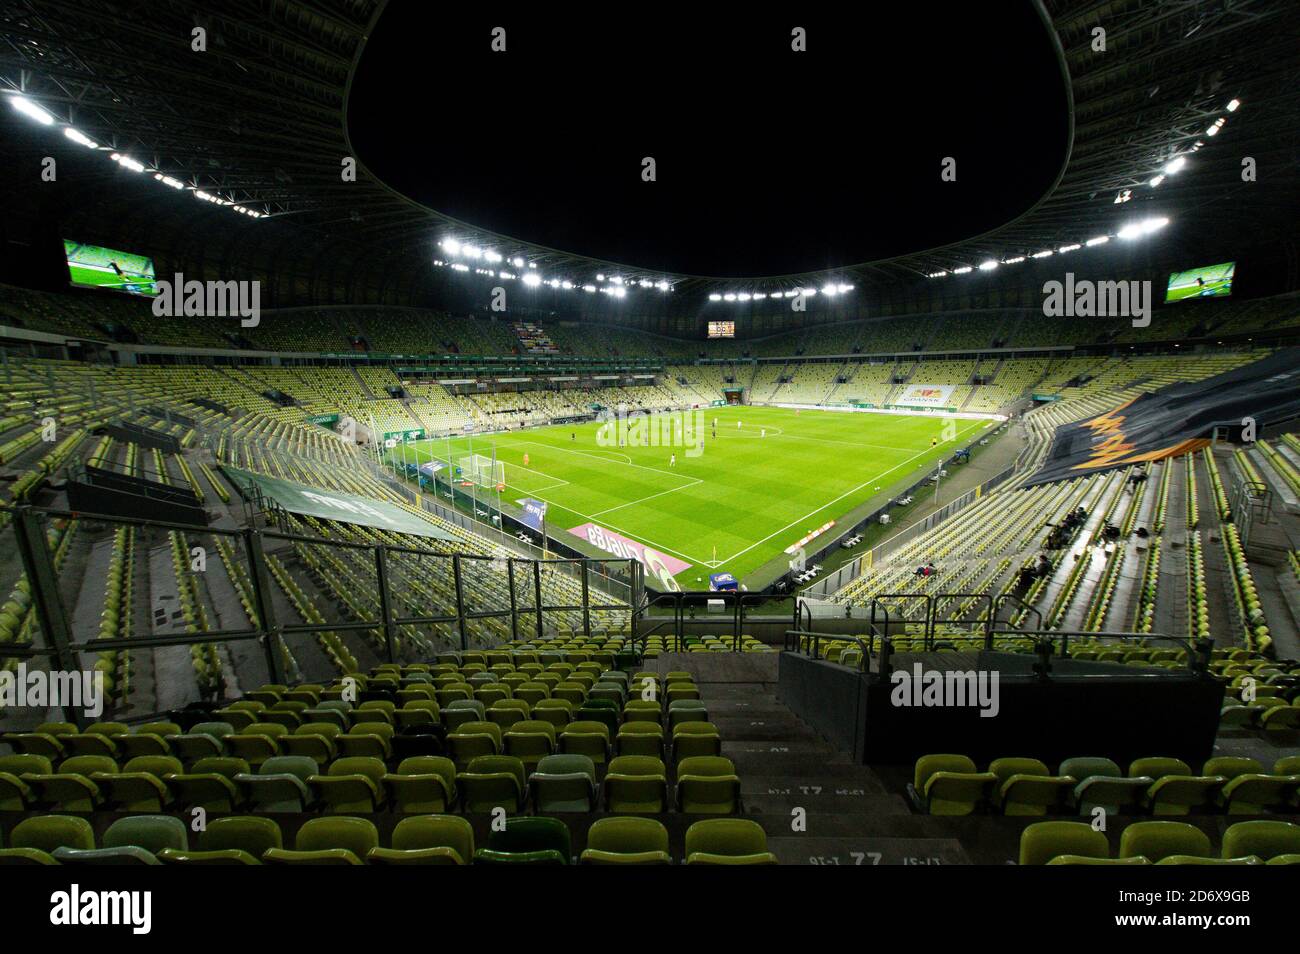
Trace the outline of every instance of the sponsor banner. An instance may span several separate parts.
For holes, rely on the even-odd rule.
[[[458,539],[419,517],[388,502],[341,493],[253,473],[222,464],[221,469],[245,495],[256,490],[285,510],[293,513],[451,541]]]
[[[916,407],[947,407],[951,405],[951,398],[956,386],[948,385],[916,384],[908,384],[893,404]]]
[[[831,520],[819,527],[810,531],[803,537],[793,544],[785,548],[785,554],[794,554],[810,542],[830,529],[835,525],[835,521]]]
[[[547,502],[528,498],[524,498],[518,501],[523,511],[522,523],[534,530],[540,532],[545,521],[547,509]]]
[[[710,589],[714,591],[733,591],[738,590],[738,582],[733,574],[724,572],[710,575]]]
[[[1038,472],[1024,486],[1031,486],[1183,454],[1208,445],[1218,427],[1241,430],[1250,423],[1256,430],[1300,416],[1300,348],[1288,348],[1256,362],[1198,382],[1173,385],[1142,395],[1098,416],[1057,427],[1050,452]]]
[[[664,588],[673,592],[681,589],[673,577],[689,568],[691,564],[653,549],[589,521],[568,531],[585,540],[592,545],[618,558],[632,558],[641,563],[648,574]]]

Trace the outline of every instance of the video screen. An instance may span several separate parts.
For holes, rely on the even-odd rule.
[[[708,338],[734,338],[735,334],[735,325],[734,321],[710,321],[708,324]]]
[[[80,243],[65,239],[64,244],[66,260],[72,286],[98,288],[140,295],[151,296],[156,294],[154,261],[149,257],[93,245]]]
[[[1230,295],[1235,269],[1235,261],[1222,264],[1198,268],[1171,274],[1167,285],[1166,303],[1180,301],[1192,298],[1201,298],[1224,297]]]

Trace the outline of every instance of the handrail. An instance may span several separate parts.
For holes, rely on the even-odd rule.
[[[940,600],[949,599],[978,599],[987,601],[989,612],[982,623],[987,637],[992,625],[992,616],[994,609],[993,597],[990,593],[942,592],[932,595],[933,601],[930,607],[930,615],[926,645],[927,650],[933,650],[935,642],[935,634],[938,622],[938,608]]]

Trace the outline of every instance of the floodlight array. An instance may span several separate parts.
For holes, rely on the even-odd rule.
[[[667,293],[673,290],[673,284],[664,278],[628,277],[598,273],[594,282],[579,283],[569,278],[543,276],[536,263],[515,254],[508,259],[495,249],[473,242],[448,236],[437,243],[443,254],[432,261],[435,267],[448,267],[457,272],[471,272],[482,277],[510,281],[520,279],[526,287],[535,288],[545,286],[560,291],[580,291],[591,294],[601,293],[617,299],[625,299],[629,288],[639,288]],[[468,265],[458,259],[495,264],[508,262],[514,270]]]
[[[91,150],[109,153],[108,158],[123,168],[138,174],[151,172],[153,179],[170,188],[180,191],[190,191],[197,199],[228,208],[254,219],[266,217],[267,213],[255,210],[192,186],[150,167],[128,155],[99,144],[70,124],[63,124],[41,106],[23,94],[11,92],[8,97],[11,104],[16,111],[44,126],[59,126],[67,139]]]

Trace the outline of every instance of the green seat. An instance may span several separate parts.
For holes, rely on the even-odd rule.
[[[266,850],[282,848],[281,828],[272,819],[256,816],[226,816],[209,820],[204,830],[199,833],[197,850],[164,849],[158,852],[159,859],[165,863],[207,865],[259,865]]]
[[[491,831],[487,846],[478,850],[475,855],[475,864],[565,865],[570,863],[571,857],[569,829],[561,820],[544,817],[515,817],[506,820],[502,829]]]
[[[638,722],[651,722],[662,726],[664,721],[664,713],[661,704],[657,701],[636,698],[628,701],[623,707],[623,718],[624,724]]]
[[[1148,865],[1151,863],[1144,857],[1137,857],[1124,859],[1104,857],[1093,857],[1067,854],[1053,857],[1045,864],[1052,865],[1097,866],[1137,866]]]
[[[0,742],[8,743],[16,754],[38,755],[53,761],[61,760],[68,754],[63,744],[53,732],[6,732],[0,736]]]
[[[597,801],[596,769],[591,759],[583,755],[559,754],[542,757],[529,779],[529,788],[535,813],[588,812],[595,810]]]
[[[739,814],[742,810],[740,780],[731,759],[719,756],[694,756],[680,761],[677,766],[676,803],[679,811],[689,814]]]
[[[170,722],[154,722],[140,725],[134,733],[124,733],[112,736],[125,759],[149,755],[172,755],[171,747],[167,740],[168,736],[180,734],[181,730],[179,726]]]
[[[72,848],[82,850],[92,850],[95,846],[93,829],[87,820],[75,816],[55,815],[41,815],[25,819],[17,824],[10,833],[10,848],[0,849],[0,865],[56,864],[52,854],[60,848]]]
[[[509,698],[495,703],[487,709],[487,720],[496,724],[502,728],[503,732],[508,730],[516,723],[530,719],[531,706],[524,700]]]
[[[58,848],[52,854],[59,863],[79,865],[160,864],[156,856],[166,849],[183,850],[188,849],[188,831],[182,819],[167,815],[137,815],[119,819],[111,824],[105,832],[99,849]]]
[[[304,823],[296,836],[294,850],[272,848],[265,851],[262,859],[265,864],[347,865],[362,865],[371,850],[378,847],[378,833],[373,823],[363,818],[342,816],[315,818]]]
[[[1229,814],[1259,815],[1271,810],[1287,811],[1300,785],[1300,774],[1280,775],[1265,773],[1263,765],[1257,759],[1238,757],[1219,757],[1208,760],[1203,767],[1204,776],[1222,776],[1228,780],[1217,793],[1216,804]]]
[[[404,814],[437,814],[445,812],[455,805],[457,799],[456,772],[455,764],[449,759],[439,756],[413,756],[402,760],[396,772],[384,775],[383,782],[393,811]]]
[[[321,722],[311,721],[300,725],[290,734],[280,738],[281,749],[286,756],[297,756],[311,759],[318,764],[327,764],[337,758],[338,750],[335,740],[344,731],[334,722]]]
[[[1121,858],[1141,856],[1157,864],[1164,858],[1177,855],[1207,858],[1213,856],[1209,837],[1196,827],[1186,823],[1169,821],[1131,822],[1121,833],[1119,854]]]
[[[474,858],[474,839],[473,828],[465,818],[451,815],[432,814],[403,819],[393,830],[390,848],[372,848],[365,858],[370,864],[389,865],[466,865]]]
[[[620,727],[615,740],[616,749],[619,755],[638,755],[663,759],[665,754],[664,730],[659,723],[647,721],[625,721]]]
[[[48,757],[35,754],[0,755],[0,811],[25,811],[35,800],[35,794],[29,785],[22,778],[23,774],[44,775],[53,774],[53,767]]]
[[[312,759],[301,756],[277,756],[264,761],[256,774],[244,773],[235,776],[234,782],[241,787],[250,810],[263,813],[284,812],[301,812],[313,806],[314,800],[309,781],[319,770],[318,764]]]
[[[281,754],[279,739],[288,735],[290,730],[283,725],[274,723],[254,722],[241,731],[225,737],[225,741],[228,752],[235,757],[242,758],[254,768],[259,767],[266,760]]]
[[[564,754],[577,754],[586,755],[598,766],[606,763],[609,757],[611,732],[607,726],[599,722],[583,720],[570,722],[560,733],[559,751]]]
[[[933,754],[920,757],[915,763],[912,790],[914,798],[922,809],[933,815],[966,815],[975,811],[985,800],[989,791],[999,780],[992,772],[977,773],[975,763],[965,755]]]
[[[758,824],[750,820],[726,818],[694,822],[685,833],[685,864],[690,865],[736,865],[777,864],[777,858],[767,850],[766,835]]]
[[[629,813],[655,814],[667,811],[667,775],[663,760],[646,756],[619,756],[610,761],[604,783],[604,799],[606,810],[613,813]]]
[[[1155,863],[1159,865],[1207,866],[1224,865],[1234,866],[1241,865],[1256,865],[1263,864],[1262,860],[1253,856],[1234,858],[1227,858],[1205,857],[1193,855],[1169,855]]]
[[[1028,825],[1021,833],[1019,852],[1019,865],[1040,865],[1049,863],[1058,856],[1066,856],[1096,859],[1107,859],[1110,854],[1109,844],[1105,834],[1092,828],[1089,824],[1073,821],[1043,821]]]
[[[333,739],[341,757],[362,757],[386,760],[392,756],[392,739],[395,732],[391,724],[377,721],[356,722],[348,732],[338,735]],[[382,710],[358,710],[357,714],[372,715]]]
[[[491,812],[500,807],[508,813],[516,813],[523,809],[526,796],[526,770],[523,762],[516,757],[507,755],[483,755],[471,760],[466,770],[457,776],[457,784],[464,810],[468,812]]]
[[[997,777],[995,802],[1004,815],[1026,816],[1025,815],[1041,816],[1060,806],[1076,784],[1076,779],[1070,776],[1053,776],[1041,760],[1030,758],[1000,758],[990,764],[989,771]]]
[[[449,753],[458,768],[463,768],[474,758],[485,755],[496,755],[501,753],[503,744],[503,733],[498,725],[485,721],[470,721],[464,723],[446,737]]]
[[[515,723],[504,732],[503,740],[505,753],[519,758],[527,768],[532,768],[544,757],[554,753],[557,743],[555,726],[550,722],[543,720],[524,720]]]
[[[92,812],[102,804],[102,791],[92,776],[118,774],[118,764],[110,757],[94,755],[66,758],[59,766],[57,772],[47,775],[28,774],[24,779],[39,800],[52,806],[57,810],[75,812]]]
[[[1221,856],[1225,858],[1256,856],[1270,863],[1280,856],[1300,854],[1300,824],[1278,820],[1239,821],[1229,826],[1223,834]]]
[[[1074,803],[1079,814],[1090,815],[1099,807],[1109,815],[1136,811],[1140,806],[1145,793],[1154,780],[1147,776],[1132,778],[1124,777],[1118,765],[1108,758],[1088,757],[1077,757],[1064,760],[1059,767],[1059,775],[1079,779],[1072,792]]]
[[[585,848],[580,857],[580,863],[588,865],[671,865],[668,831],[663,824],[654,819],[634,817],[607,817],[595,821],[589,829]]]
[[[367,757],[339,758],[330,765],[325,775],[311,775],[307,781],[327,812],[333,814],[370,813],[375,811],[386,803],[386,793],[382,783],[387,768],[381,760]]]
[[[225,739],[234,733],[234,727],[228,722],[205,722],[195,724],[188,733],[167,736],[167,740],[174,754],[187,764],[207,757],[226,755]]]
[[[249,773],[250,767],[243,759],[225,756],[213,756],[199,759],[193,763],[188,772],[166,776],[164,779],[173,795],[176,807],[184,809],[201,808],[210,813],[220,813],[234,811],[242,802],[243,797],[240,789],[234,780],[240,773]]]
[[[65,735],[58,737],[68,756],[104,756],[117,759],[121,754],[117,744],[114,740],[114,736],[129,734],[129,728],[125,723],[115,722],[97,722],[90,725],[81,733]]]
[[[179,759],[171,756],[139,756],[128,761],[121,773],[95,773],[91,777],[100,788],[104,801],[121,811],[140,812],[159,812],[171,804],[172,796],[165,779],[170,776],[180,774],[183,768]]]
[[[573,708],[571,704],[563,700],[546,698],[532,706],[531,719],[550,722],[556,729],[558,734],[573,718]],[[515,702],[522,701],[516,698]]]
[[[1294,705],[1275,706],[1267,709],[1259,716],[1259,726],[1268,732],[1280,732],[1293,731],[1300,728],[1300,706]]]
[[[695,757],[720,756],[722,742],[715,724],[708,722],[685,722],[677,725],[672,733],[673,761],[680,764],[684,759]]]

